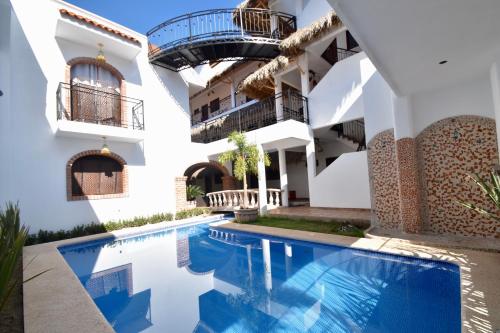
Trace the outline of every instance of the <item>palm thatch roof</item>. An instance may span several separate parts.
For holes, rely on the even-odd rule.
[[[235,70],[246,63],[246,61],[237,61],[225,69],[208,80],[206,86],[208,87],[212,86],[222,80],[228,75]]]
[[[265,9],[269,9],[268,2],[268,0],[246,0],[242,2],[237,6],[237,9],[258,8]]]
[[[281,53],[286,56],[295,56],[301,54],[306,45],[322,37],[332,31],[342,26],[342,23],[340,19],[333,10],[328,13],[328,14],[306,27],[299,29],[281,42],[280,47]]]
[[[268,4],[268,0],[245,0],[237,6],[237,7],[233,12],[233,20],[234,24],[238,26],[243,25],[242,28],[246,30],[251,30],[270,31],[270,16],[264,14],[259,11],[259,9],[269,9]],[[240,20],[240,13],[242,17]],[[258,9],[254,10],[251,9]]]
[[[279,56],[274,59],[249,76],[244,80],[242,82],[238,90],[251,98],[260,99],[274,95],[274,80],[273,75],[284,68],[289,64],[290,60],[289,58],[283,56]]]

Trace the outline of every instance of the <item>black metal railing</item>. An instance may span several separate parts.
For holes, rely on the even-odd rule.
[[[57,97],[57,116],[58,120],[66,120],[129,128],[140,130],[144,130],[144,114],[143,101],[121,95],[112,89],[108,88],[103,88],[82,84],[70,84],[61,82],[56,93]]]
[[[233,9],[216,9],[201,11],[183,15],[166,21],[147,32],[150,60],[152,61],[166,50],[173,49],[183,45],[214,40],[225,40],[230,43],[235,40],[247,40],[252,38],[273,40],[277,43],[288,36],[296,30],[296,16],[265,9]]]
[[[193,125],[191,131],[192,142],[207,143],[226,138],[233,131],[247,132],[288,120],[294,120],[305,123],[309,123],[308,108],[308,102],[307,98],[291,90],[284,93],[269,97],[260,101],[255,101],[229,111],[206,121],[200,122]],[[280,108],[278,113],[276,107]]]
[[[343,60],[352,56],[360,52],[357,51],[339,48],[337,48],[337,62]]]
[[[346,138],[352,141],[358,145],[357,151],[361,151],[366,150],[365,127],[364,120],[354,120],[334,125],[331,129],[337,132],[339,138]]]

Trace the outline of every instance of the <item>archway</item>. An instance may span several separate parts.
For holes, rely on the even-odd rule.
[[[209,161],[207,162],[202,162],[194,164],[187,168],[183,175],[188,178],[186,181],[187,185],[199,185],[205,193],[207,193],[225,190],[231,190],[236,188],[236,183],[234,178],[225,166],[215,161]],[[203,200],[198,200],[198,205],[207,204],[206,198],[204,196]]]

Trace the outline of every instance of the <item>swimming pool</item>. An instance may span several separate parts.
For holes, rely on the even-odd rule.
[[[460,332],[460,278],[458,266],[449,263],[387,254],[258,235],[232,232],[205,224],[197,224],[119,239],[109,239],[61,247],[60,251],[106,318],[117,332],[385,332]]]

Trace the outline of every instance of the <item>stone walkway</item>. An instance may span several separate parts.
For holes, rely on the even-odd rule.
[[[304,219],[324,221],[338,220],[339,221],[348,221],[356,225],[367,227],[370,225],[371,215],[370,210],[366,209],[331,208],[323,208],[303,206],[297,207],[280,207],[269,211],[269,215],[273,216],[300,219]]]
[[[418,234],[412,234],[404,233],[398,230],[390,230],[378,228],[372,228],[366,231],[366,237],[371,238],[379,238],[386,239],[395,238],[402,242],[409,242],[413,244],[421,244],[439,246],[450,248],[479,250],[496,252],[500,252],[500,239],[492,239],[476,237],[465,237],[445,234],[447,235],[430,234],[425,232]]]

